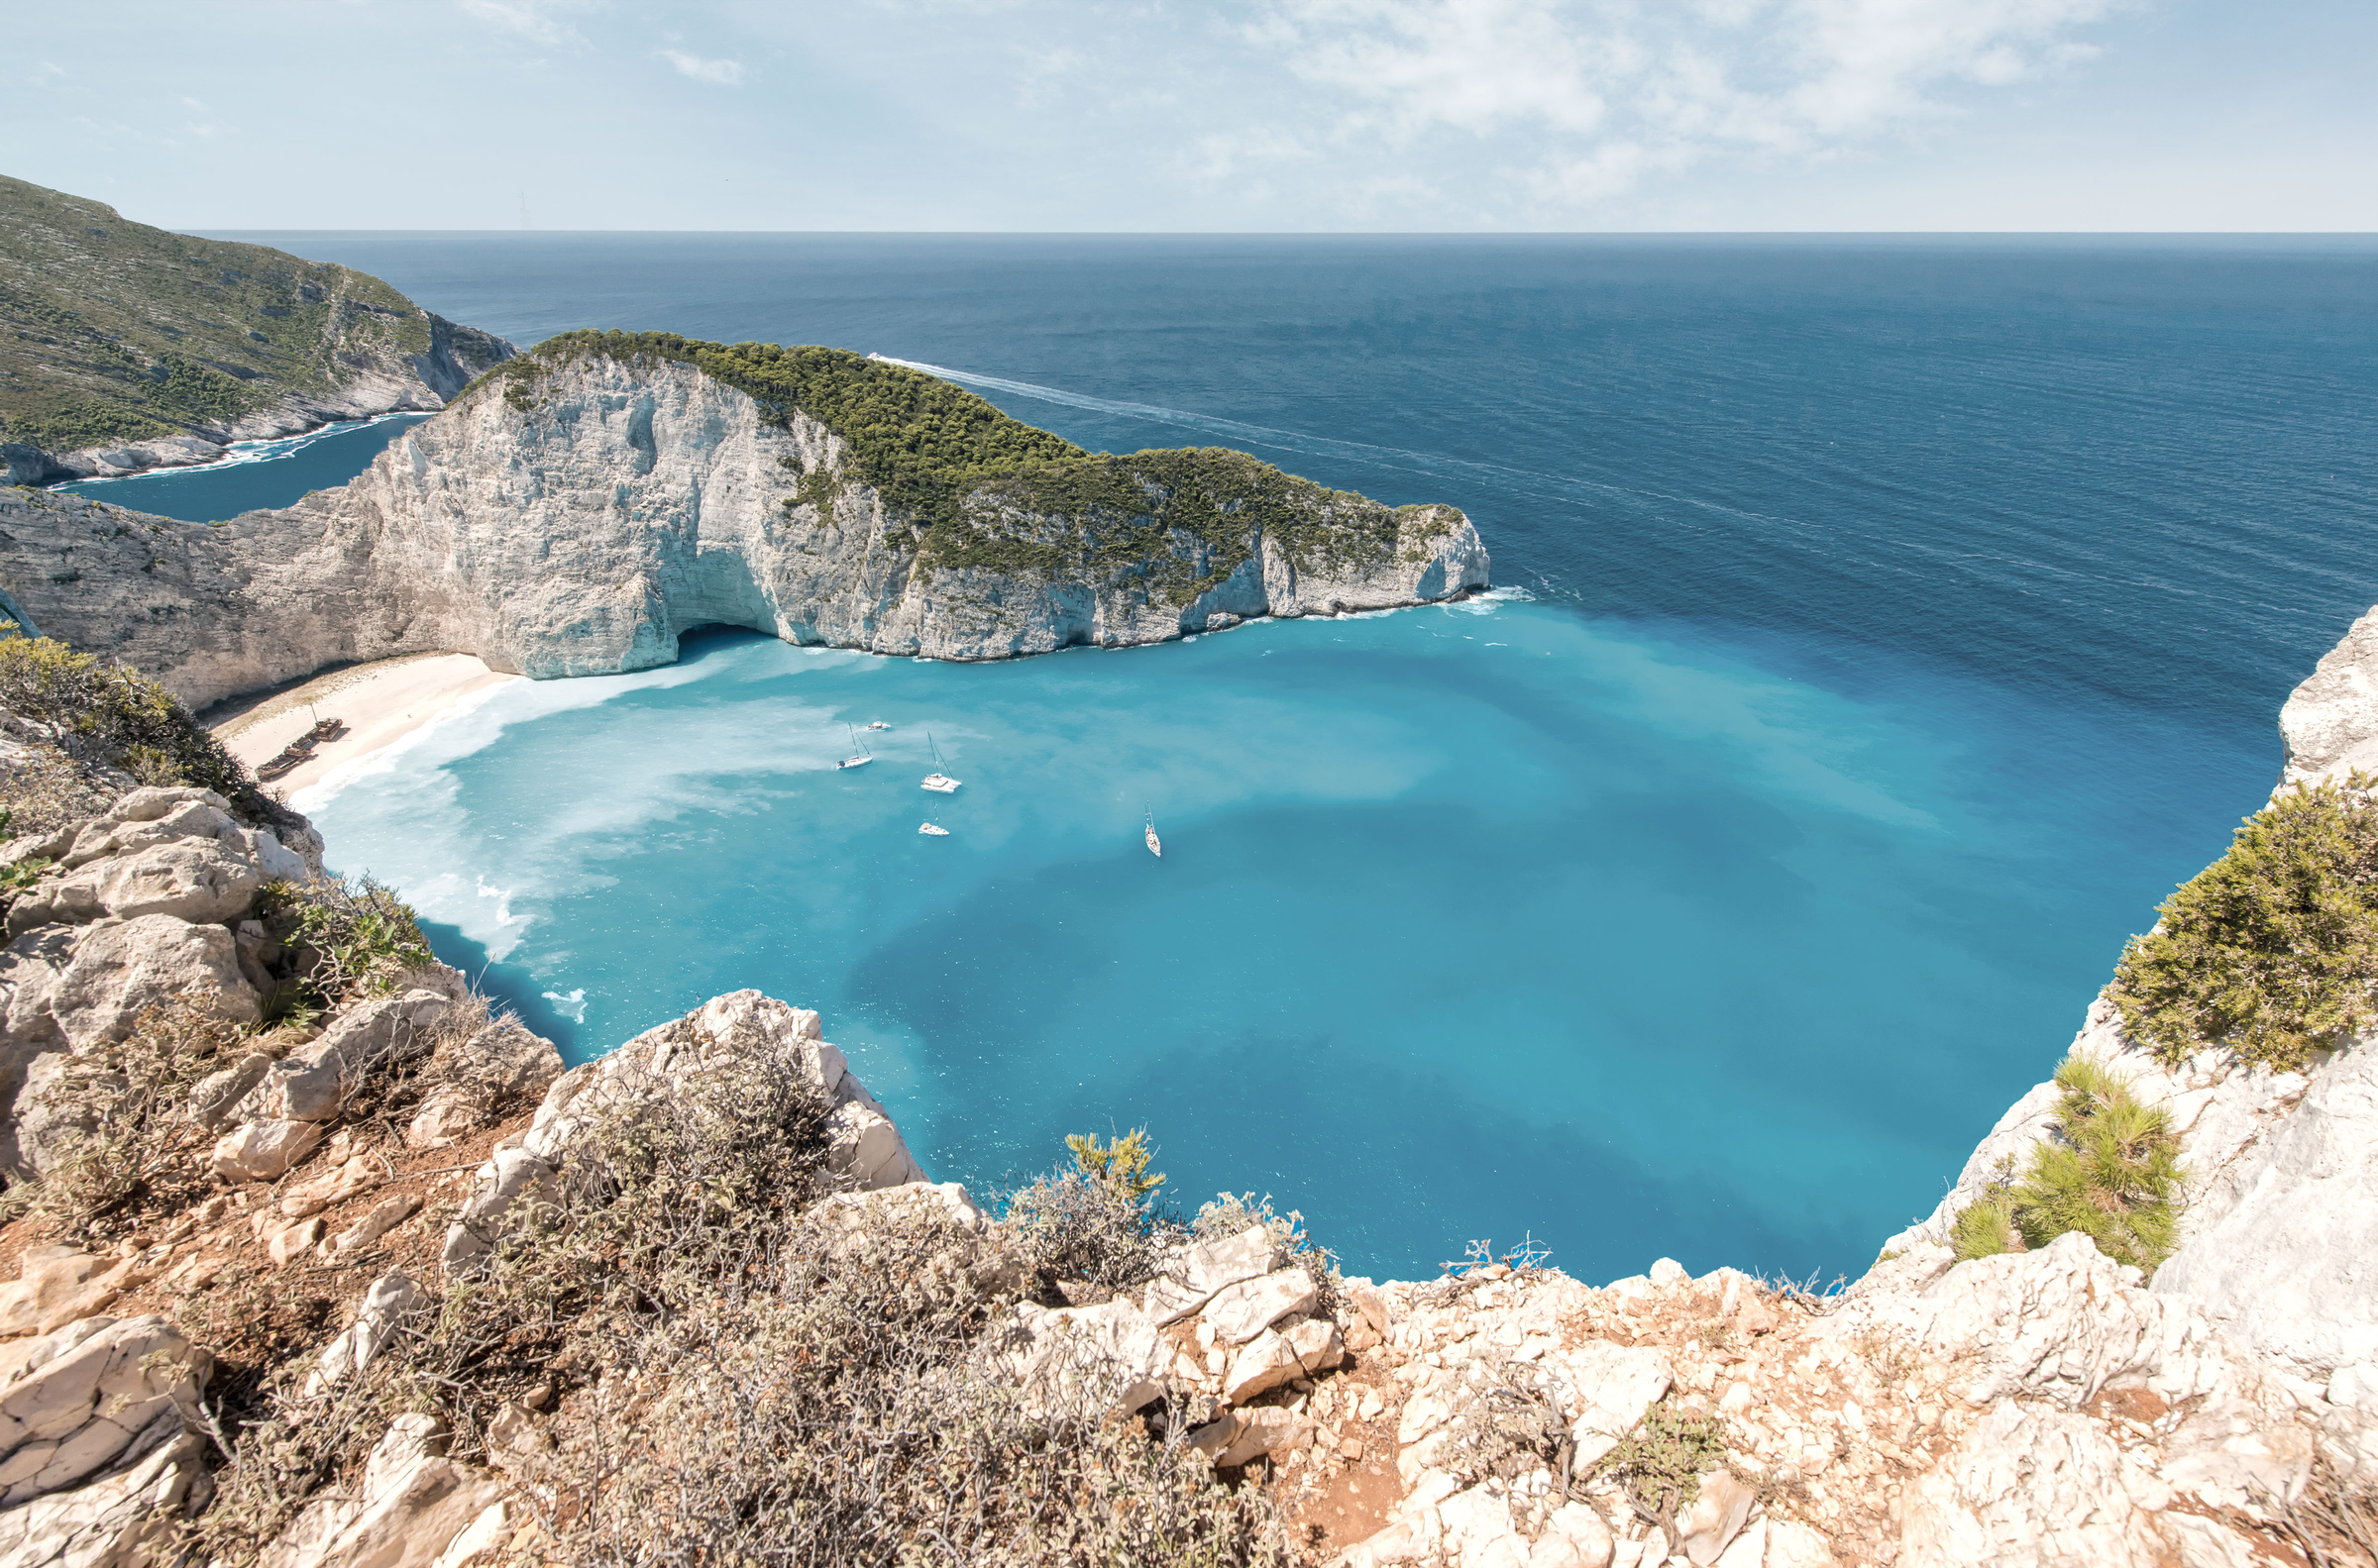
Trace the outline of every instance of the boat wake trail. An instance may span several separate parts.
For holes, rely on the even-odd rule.
[[[1224,436],[1245,443],[1319,455],[1342,455],[1427,472],[1461,467],[1413,451],[1334,439],[1154,405],[1094,397],[1058,388],[874,354],[871,359],[908,367],[970,386],[980,387],[1065,406],[1164,423]]]

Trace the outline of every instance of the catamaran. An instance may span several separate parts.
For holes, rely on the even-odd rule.
[[[928,747],[931,747],[936,770],[921,781],[921,788],[947,794],[953,793],[959,788],[962,782],[945,776],[942,771],[943,763],[927,729]]]
[[[1152,806],[1147,813],[1143,836],[1147,848],[1151,854],[1158,858],[1162,856],[1161,842],[1152,824]]]
[[[846,724],[846,728],[850,733],[854,754],[836,763],[837,770],[854,768],[866,765],[874,760],[871,754],[856,737],[855,730]]]
[[[918,830],[920,835],[935,836],[949,836],[949,830],[927,822],[922,822]]]

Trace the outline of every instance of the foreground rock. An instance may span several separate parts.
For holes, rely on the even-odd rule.
[[[467,1266],[490,1250],[500,1221],[517,1204],[553,1191],[593,1118],[669,1098],[681,1081],[703,1074],[713,1093],[742,1066],[789,1050],[797,1054],[808,1080],[828,1106],[828,1169],[855,1189],[870,1190],[923,1182],[924,1176],[890,1117],[851,1072],[840,1050],[822,1040],[818,1014],[744,990],[715,998],[682,1018],[648,1031],[603,1057],[555,1080],[525,1132],[499,1148],[479,1173],[476,1191],[449,1231],[444,1257],[449,1270]]]

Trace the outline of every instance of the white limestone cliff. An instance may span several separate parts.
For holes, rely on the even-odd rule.
[[[703,624],[748,627],[794,642],[952,660],[998,659],[1084,644],[1111,647],[1154,642],[1253,619],[1373,609],[1453,598],[1487,583],[1489,560],[1471,523],[1453,507],[1402,508],[1392,549],[1300,555],[1251,522],[1234,559],[1185,534],[1162,543],[1165,560],[1208,587],[1183,603],[1150,586],[1146,563],[1060,575],[932,564],[914,525],[856,478],[837,478],[826,497],[788,505],[800,474],[844,474],[844,439],[799,410],[778,423],[749,395],[680,362],[630,364],[594,354],[554,367],[526,411],[486,387],[398,439],[362,477],[285,510],[251,513],[216,528],[185,524],[33,491],[0,492],[0,592],[10,613],[46,634],[131,663],[196,706],[353,661],[426,650],[473,652],[496,669],[542,678],[623,672],[674,662],[681,634]],[[1044,521],[1007,509],[1001,527],[1026,534]],[[1319,490],[1327,505],[1385,509]]]

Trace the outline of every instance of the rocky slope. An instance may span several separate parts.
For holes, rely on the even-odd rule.
[[[818,384],[850,406],[833,422],[797,403],[758,396],[686,360],[595,340],[547,346],[396,441],[358,480],[290,507],[205,528],[33,491],[0,492],[0,587],[16,617],[79,648],[112,655],[161,679],[193,707],[350,661],[427,650],[475,653],[496,669],[542,678],[629,671],[673,662],[682,632],[706,623],[747,627],[800,643],[963,660],[1160,641],[1260,616],[1325,614],[1443,600],[1486,585],[1489,560],[1470,522],[1452,506],[1389,507],[1293,478],[1235,453],[1158,453],[1095,460],[920,372],[823,352]],[[908,450],[941,440],[952,455],[920,482]]]
[[[213,461],[230,442],[292,435],[331,421],[404,410],[435,411],[480,373],[516,352],[501,339],[427,312],[377,277],[254,245],[198,239],[128,222],[106,205],[0,176],[0,453],[10,484],[39,483]]]

